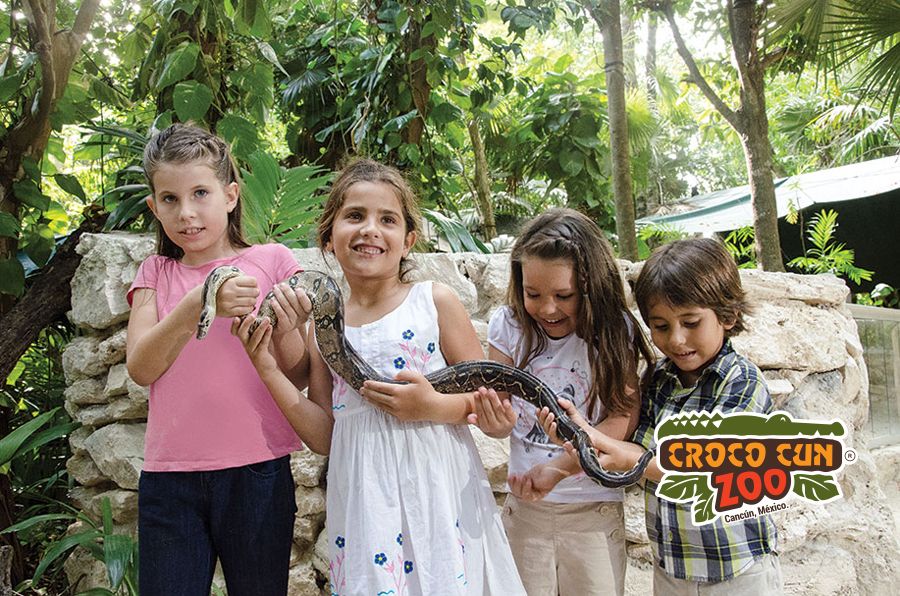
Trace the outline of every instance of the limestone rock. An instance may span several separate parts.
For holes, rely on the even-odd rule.
[[[63,354],[62,359],[63,370],[66,380],[70,383],[91,377],[95,377],[104,374],[107,369],[106,365],[96,357],[101,339],[97,337],[88,335],[74,338],[69,344]]]
[[[295,497],[297,504],[297,516],[301,517],[323,513],[325,512],[325,494],[324,490],[318,487],[312,488],[300,487],[295,490]]]
[[[327,463],[327,457],[317,454],[307,447],[291,454],[291,466],[292,472],[295,482],[302,486],[311,487],[320,486]]]
[[[104,403],[108,401],[107,396],[104,390],[104,385],[98,378],[85,378],[71,383],[66,389],[64,393],[67,402],[80,406]]]
[[[321,590],[316,582],[317,578],[311,561],[307,559],[292,567],[289,572],[289,584],[287,596],[321,596],[331,593]]]
[[[143,447],[146,424],[126,424],[116,423],[100,428],[85,440],[85,447],[98,468],[121,488],[136,490],[143,461]]]
[[[99,485],[109,480],[92,459],[89,453],[86,451],[76,453],[66,461],[66,466],[68,474],[80,485],[90,487]]]
[[[766,272],[754,269],[742,269],[740,273],[743,286],[749,300],[753,303],[779,301],[786,299],[800,301],[812,305],[838,305],[845,302],[849,294],[849,289],[844,282],[831,274],[811,275],[804,275],[789,273]]]
[[[127,291],[136,274],[139,263],[153,252],[155,242],[151,237],[128,234],[84,234],[77,248],[77,252],[82,255],[82,260],[71,282],[72,300],[73,307],[69,314],[70,321],[79,326],[95,329],[104,329],[127,320],[130,309],[126,299]]]
[[[811,307],[796,301],[760,303],[752,316],[748,317],[748,325],[752,332],[739,334],[732,339],[735,349],[763,369],[786,369],[822,372],[836,369],[844,365],[846,358],[845,344],[841,330],[840,314],[833,309]]]
[[[460,271],[455,260],[450,255],[439,254],[430,256],[433,258],[415,260],[416,266],[411,272],[410,279],[414,281],[431,280],[444,284],[455,292],[468,312],[476,312],[478,305],[478,295],[475,287]]]

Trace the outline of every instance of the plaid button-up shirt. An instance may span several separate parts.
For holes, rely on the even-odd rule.
[[[659,565],[671,576],[698,582],[717,582],[729,579],[739,574],[765,553],[776,550],[777,531],[769,515],[763,515],[738,522],[724,523],[721,518],[700,528],[692,523],[691,503],[673,503],[655,496],[657,484],[648,480],[645,485],[646,527]],[[694,387],[683,387],[677,375],[678,370],[670,360],[664,358],[656,367],[643,402],[640,422],[633,439],[647,448],[656,448],[654,434],[656,426],[666,418],[683,411],[709,411],[767,413],[772,410],[772,402],[760,370],[752,363],[734,351],[728,339],[715,359],[703,372]]]

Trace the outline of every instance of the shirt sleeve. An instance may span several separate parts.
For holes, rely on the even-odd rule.
[[[521,339],[521,328],[513,317],[511,309],[507,306],[503,306],[494,311],[488,323],[488,342],[489,344],[514,361],[516,360],[516,349]]]
[[[152,255],[144,260],[139,267],[136,275],[126,295],[127,303],[132,307],[133,293],[139,289],[156,289],[159,275],[160,259],[159,255]]]
[[[772,411],[773,405],[770,395],[761,372],[754,364],[741,357],[736,366],[732,367],[715,391],[715,399],[723,413],[731,412],[768,413]]]

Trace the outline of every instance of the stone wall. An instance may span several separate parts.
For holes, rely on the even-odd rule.
[[[824,506],[796,504],[777,515],[781,544],[780,550],[787,594],[885,594],[900,582],[900,553],[893,519],[869,451],[859,433],[868,415],[868,382],[856,325],[844,304],[848,291],[842,282],[830,276],[805,276],[744,271],[741,278],[756,309],[749,319],[750,331],[734,339],[735,348],[763,368],[777,406],[803,418],[842,419],[850,429],[850,441],[859,458],[839,478],[844,498]],[[124,295],[140,262],[154,250],[153,240],[143,235],[85,235],[78,249],[84,258],[73,280],[71,321],[82,331],[63,355],[67,380],[66,409],[83,425],[69,437],[73,454],[66,467],[78,486],[71,495],[75,505],[97,517],[103,497],[109,497],[119,531],[135,534],[138,475],[141,467],[148,392],[130,380],[125,369],[125,327],[129,311]],[[291,573],[291,595],[319,595],[326,578],[324,458],[304,450],[292,456],[298,506]],[[489,314],[503,301],[509,277],[507,255],[431,254],[416,256],[418,278],[432,278],[453,287],[471,315],[483,341]],[[641,594],[649,592],[651,567],[639,488],[631,487],[626,504],[629,558],[628,593]],[[501,499],[506,473],[507,445],[474,433],[493,487]],[[65,565],[71,582],[80,581],[80,589],[103,584],[103,568],[84,553],[76,553]],[[325,270],[340,278],[339,270],[315,249],[294,251],[303,268]],[[622,261],[623,280],[634,281],[641,265]],[[897,485],[897,472],[882,481]]]

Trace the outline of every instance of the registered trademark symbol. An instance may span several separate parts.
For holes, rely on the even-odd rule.
[[[856,455],[855,451],[851,449],[846,451],[844,457],[847,462],[851,462],[855,461],[856,457]]]

